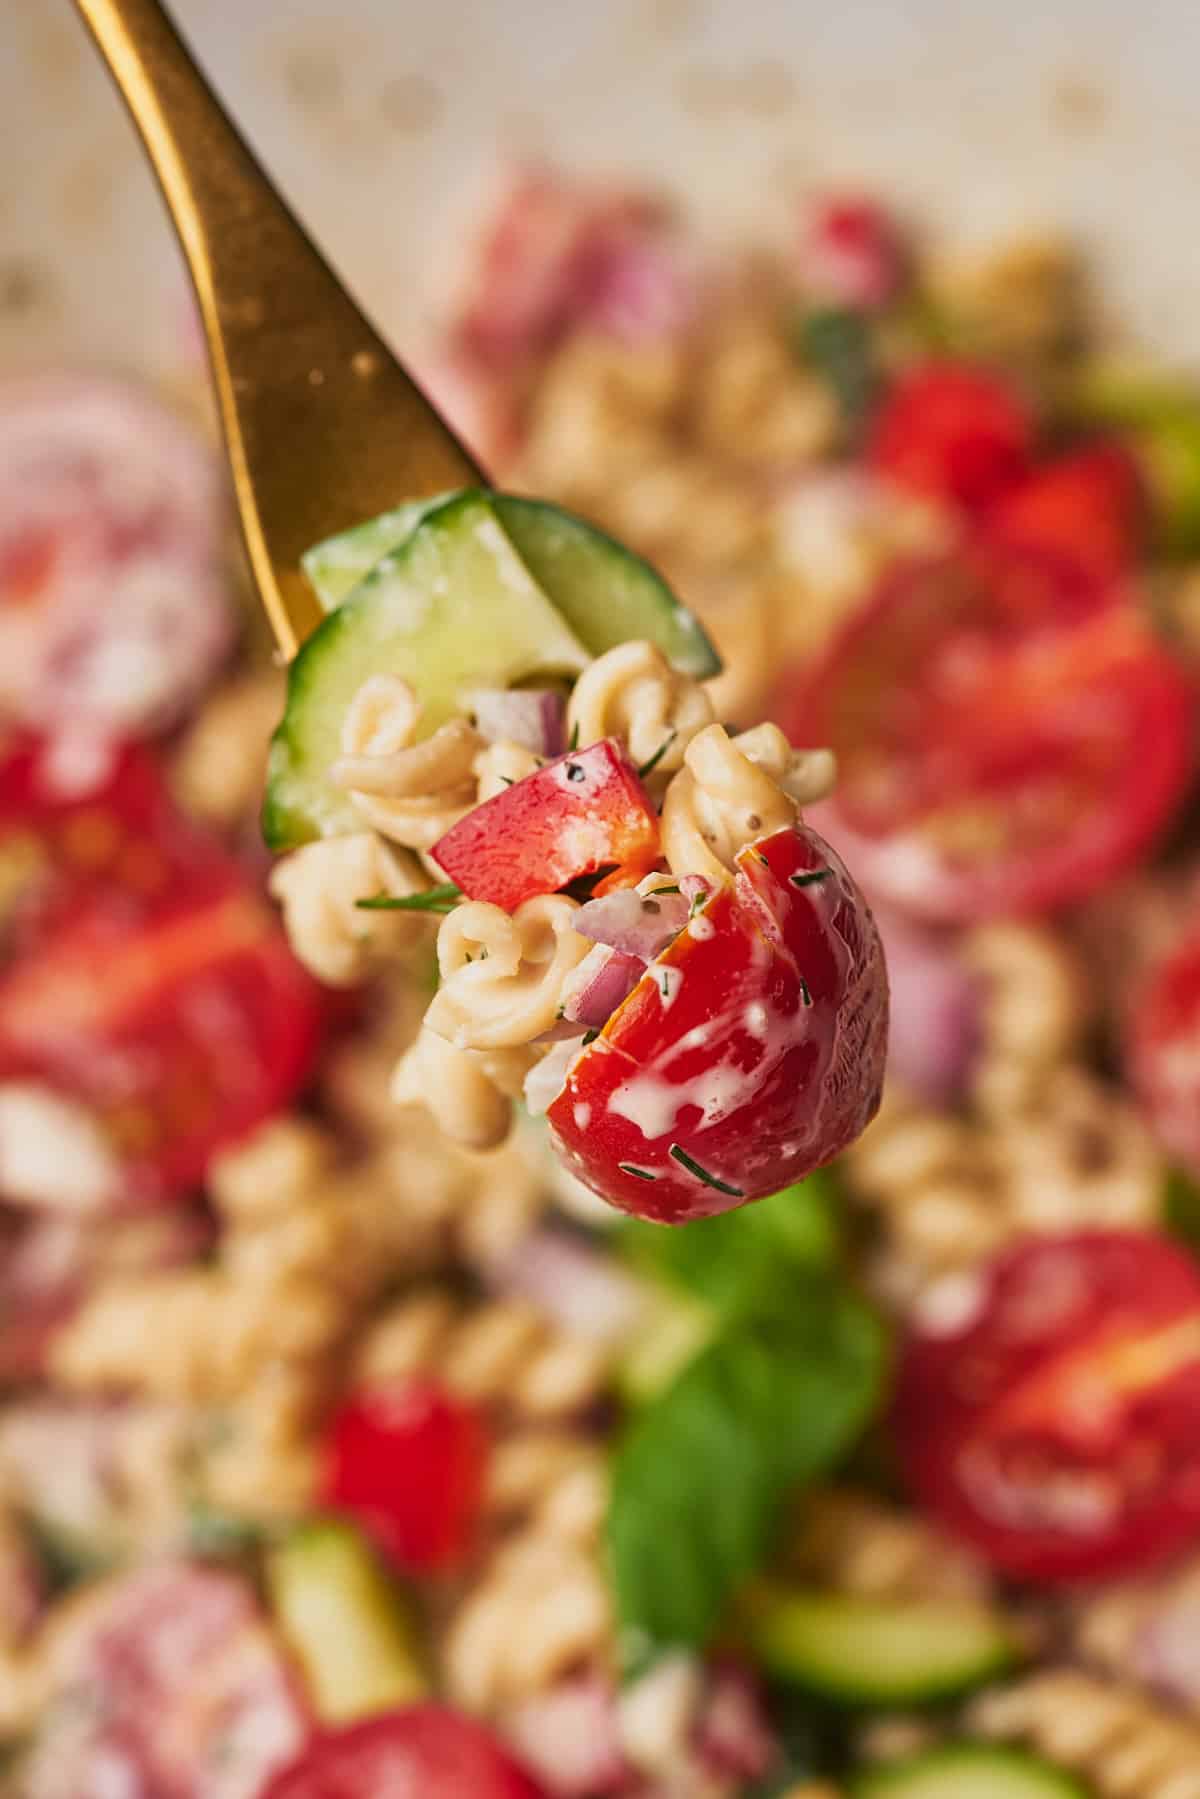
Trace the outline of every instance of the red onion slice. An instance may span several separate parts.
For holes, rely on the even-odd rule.
[[[473,692],[469,702],[477,730],[490,743],[505,741],[518,744],[540,755],[552,757],[563,753],[566,749],[564,730],[565,709],[562,695],[551,689],[480,689]]]
[[[622,889],[586,903],[575,916],[572,926],[581,936],[648,963],[663,951],[686,926],[690,910],[690,902],[681,885],[664,881],[662,887],[644,893],[636,889]]]
[[[564,991],[563,1004],[564,1019],[589,1028],[600,1029],[632,991],[645,971],[645,964],[640,958],[598,943],[574,970]]]
[[[568,1333],[595,1343],[618,1346],[626,1342],[642,1320],[648,1303],[646,1286],[607,1253],[565,1229],[544,1228],[525,1239],[509,1263],[500,1272],[495,1283],[502,1292],[529,1300]]]
[[[609,1683],[595,1674],[564,1681],[516,1707],[506,1720],[505,1735],[522,1759],[556,1799],[594,1799],[628,1790],[631,1771],[621,1749],[616,1720],[615,1695]]]
[[[760,1693],[750,1673],[738,1664],[726,1661],[716,1664],[710,1674],[707,1694],[697,1724],[694,1746],[705,1769],[715,1775],[748,1781],[764,1779],[778,1758],[779,1748],[768,1722]]]
[[[884,947],[890,986],[889,1074],[916,1096],[932,1104],[945,1104],[960,1096],[967,1085],[980,1042],[982,998],[979,981],[965,965],[952,939],[915,925],[892,911],[873,908]]]

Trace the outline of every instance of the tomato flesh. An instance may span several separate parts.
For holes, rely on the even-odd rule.
[[[0,867],[32,854],[31,877],[10,901],[7,923],[12,958],[0,972],[0,1079],[34,1079],[83,1102],[97,1115],[124,1167],[123,1206],[144,1206],[182,1195],[199,1182],[213,1154],[288,1102],[309,1077],[318,1049],[325,1008],[319,988],[293,958],[267,901],[220,844],[175,814],[154,761],[145,750],[125,750],[76,789],[54,784],[51,751],[26,741],[0,769]]]
[[[1091,445],[1038,467],[1018,485],[1004,493],[987,515],[988,533],[1007,544],[1072,557],[1100,582],[1131,573],[1145,540],[1148,512],[1145,486],[1133,454],[1117,443]]]
[[[780,830],[739,853],[734,881],[717,892],[645,974],[597,1039],[580,1053],[546,1115],[557,1149],[571,1172],[620,1209],[670,1224],[707,1216],[776,1191],[832,1158],[864,1128],[878,1105],[887,1031],[886,976],[874,921],[840,861],[815,833],[801,827]]]
[[[1160,1140],[1193,1170],[1200,1170],[1200,932],[1193,930],[1152,967],[1138,994],[1126,1035],[1128,1072],[1141,1105]]]
[[[268,1786],[262,1799],[369,1799],[386,1794],[388,1799],[540,1799],[544,1799],[543,1790],[482,1725],[442,1705],[422,1704],[378,1716],[345,1728],[320,1733],[301,1756]]]
[[[558,891],[574,880],[616,863],[650,868],[658,856],[659,830],[656,809],[617,742],[609,739],[561,756],[470,812],[433,846],[432,857],[469,898],[488,901],[510,912],[533,896]]]
[[[810,816],[845,853],[869,891],[933,922],[963,922],[999,914],[1041,911],[1081,899],[1139,858],[1161,830],[1183,795],[1190,773],[1194,697],[1190,683],[1152,634],[1136,608],[1068,559],[978,543],[951,556],[907,563],[886,577],[872,601],[836,637],[819,666],[781,695],[775,711],[792,742],[833,746],[839,759],[839,790]]]
[[[1034,428],[1026,406],[1008,384],[989,372],[966,362],[938,361],[921,364],[899,376],[876,414],[867,453],[873,467],[897,484],[928,499],[944,501],[969,510],[985,507],[1023,476],[1029,463]]]
[[[430,1381],[415,1381],[364,1390],[347,1401],[333,1418],[327,1443],[326,1504],[355,1518],[390,1560],[405,1572],[423,1574],[445,1571],[459,1564],[472,1547],[481,1510],[488,1457],[488,1432],[477,1410]]]
[[[1057,1581],[1123,1575],[1180,1548],[1200,1533],[1200,1269],[1187,1253],[1163,1239],[1127,1230],[1032,1239],[1003,1256],[986,1274],[980,1303],[965,1323],[949,1330],[916,1329],[903,1350],[897,1394],[897,1432],[907,1476],[921,1503],[998,1567],[1019,1579]]]

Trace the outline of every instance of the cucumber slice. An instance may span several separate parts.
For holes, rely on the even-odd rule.
[[[593,525],[551,503],[494,492],[488,498],[532,576],[593,656],[632,638],[653,641],[677,670],[702,680],[720,672],[721,662],[697,618],[675,598],[668,586],[649,564]],[[303,559],[305,571],[327,611],[336,608],[387,552],[395,550],[439,501],[412,501],[314,547]]]
[[[325,619],[291,663],[285,714],[271,745],[263,826],[268,845],[277,851],[319,837],[361,830],[361,818],[328,773],[340,753],[341,726],[354,695],[369,676],[386,671],[409,680],[422,705],[422,731],[429,734],[459,709],[462,694],[476,686],[504,687],[531,678],[578,674],[588,661],[587,651],[538,586],[505,533],[487,496],[470,490],[427,513],[402,546],[378,564],[344,604]]]
[[[417,1650],[413,1621],[403,1597],[361,1535],[351,1527],[328,1519],[297,1527],[269,1552],[266,1561],[267,1588],[280,1628],[302,1669],[319,1721],[338,1725],[422,1698],[430,1691]]]
[[[409,501],[361,525],[328,538],[305,553],[301,559],[303,569],[325,611],[334,611],[376,565],[403,543],[427,514],[437,509],[462,490],[450,490],[426,499]]]
[[[950,1744],[898,1762],[887,1764],[852,1777],[848,1788],[852,1799],[1087,1799],[1088,1789],[1071,1775],[1021,1751],[978,1743]]]
[[[634,638],[653,641],[676,670],[700,680],[721,673],[722,663],[698,619],[674,594],[652,566],[595,526],[548,502],[501,494],[495,498],[498,514],[528,568],[593,656]]]
[[[827,1591],[764,1587],[751,1601],[746,1619],[749,1644],[770,1674],[841,1704],[860,1706],[923,1704],[955,1696],[1007,1670],[1019,1657],[1019,1646],[1005,1622],[984,1605],[959,1600],[880,1599]]]

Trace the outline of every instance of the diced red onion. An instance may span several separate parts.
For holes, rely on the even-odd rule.
[[[982,999],[980,982],[964,964],[952,939],[910,923],[897,913],[875,907],[875,915],[885,950],[890,989],[889,1071],[901,1085],[931,1104],[944,1104],[962,1095],[980,1045]]]
[[[617,233],[610,241],[596,244],[579,281],[579,318],[588,326],[633,347],[671,341],[687,328],[698,307],[698,272],[675,243],[642,229]]]
[[[1186,1592],[1178,1602],[1165,1601],[1161,1610],[1144,1625],[1134,1645],[1134,1673],[1171,1700],[1192,1708],[1200,1702],[1200,1592]]]
[[[495,1284],[504,1292],[529,1300],[570,1334],[601,1344],[621,1344],[638,1326],[648,1302],[645,1286],[606,1252],[561,1229],[546,1228],[525,1239],[510,1262],[502,1270]]]
[[[763,1780],[778,1759],[778,1744],[769,1726],[759,1690],[748,1671],[733,1662],[720,1662],[711,1671],[707,1694],[698,1719],[694,1746],[706,1770],[717,1776],[731,1776],[741,1781]]]
[[[490,743],[505,741],[516,743],[539,755],[556,756],[565,751],[564,702],[560,693],[549,689],[478,689],[471,695],[470,704],[477,730]]]
[[[543,1116],[565,1084],[567,1073],[582,1044],[582,1034],[560,1042],[556,1042],[543,1058],[532,1067],[525,1078],[523,1090],[526,1105],[530,1114],[535,1117]]]
[[[598,1799],[626,1790],[632,1773],[621,1749],[616,1720],[615,1697],[611,1684],[595,1674],[565,1681],[518,1706],[507,1718],[504,1733],[518,1754],[555,1799]]]
[[[658,891],[645,894],[631,888],[619,890],[583,904],[573,920],[573,928],[582,936],[645,962],[653,960],[686,927],[691,903],[681,890],[677,892]]]
[[[589,1028],[601,1029],[645,973],[645,964],[640,958],[598,943],[584,958],[574,971],[564,991],[563,1003],[564,1019]]]

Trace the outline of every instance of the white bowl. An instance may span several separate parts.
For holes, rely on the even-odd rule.
[[[411,349],[426,325],[438,267],[501,155],[546,152],[576,165],[646,174],[693,202],[708,231],[786,230],[790,192],[827,182],[875,185],[933,228],[976,240],[1025,223],[1066,225],[1096,254],[1114,307],[1155,350],[1200,365],[1200,267],[1193,198],[1200,169],[1200,7],[1192,0],[770,0],[176,0],[176,15],[276,178],[385,330]],[[5,150],[0,176],[0,364],[66,353],[161,369],[176,357],[184,308],[179,265],[131,133],[67,0],[6,0],[0,78]]]

